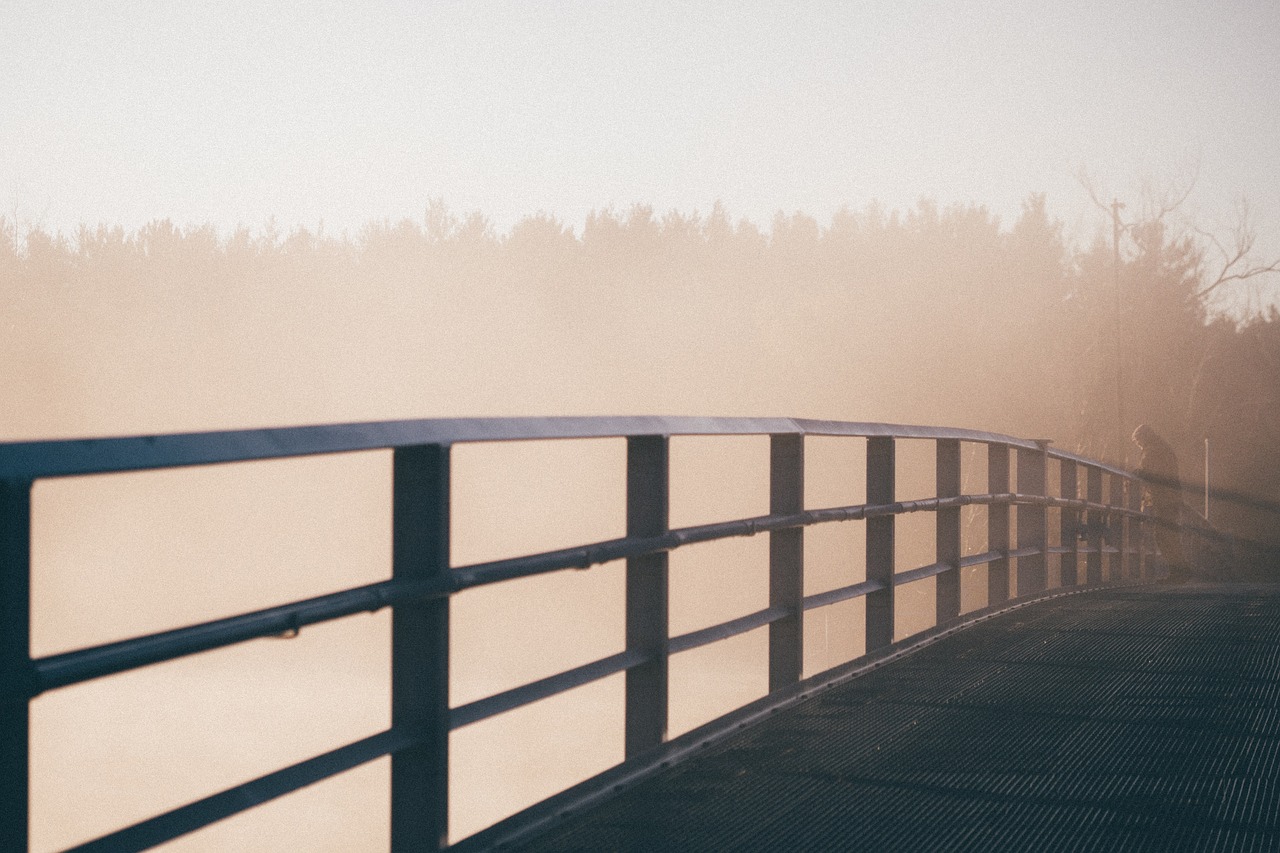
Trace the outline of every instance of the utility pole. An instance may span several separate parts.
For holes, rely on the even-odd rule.
[[[1116,337],[1116,373],[1117,419],[1116,429],[1117,443],[1117,462],[1124,466],[1127,456],[1127,446],[1125,432],[1123,369],[1124,356],[1123,349],[1124,332],[1122,314],[1122,304],[1120,282],[1120,257],[1119,242],[1121,230],[1119,211],[1124,208],[1124,204],[1113,198],[1111,209],[1113,220],[1113,268],[1115,299]]]

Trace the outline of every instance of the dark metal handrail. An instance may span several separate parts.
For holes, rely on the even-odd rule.
[[[1039,446],[1034,441],[1001,434],[960,428],[783,418],[682,417],[672,416],[594,417],[445,418],[82,439],[66,439],[26,442],[0,442],[0,480],[19,480],[180,467],[434,445],[480,442],[691,435],[768,435],[781,434],[938,440],[952,439],[1033,450]],[[1130,476],[1129,472],[1060,450],[1049,449],[1050,457],[1080,462],[1120,476]]]
[[[42,691],[363,612],[392,607],[392,725],[390,730],[101,837],[77,850],[135,850],[153,846],[366,761],[392,755],[392,845],[396,850],[441,846],[446,835],[448,731],[612,675],[626,673],[626,757],[629,762],[652,753],[666,741],[667,662],[671,655],[768,627],[770,696],[782,696],[801,680],[804,612],[854,598],[867,599],[866,653],[878,653],[894,644],[894,587],[929,577],[937,578],[937,624],[947,625],[960,618],[959,575],[962,566],[987,565],[989,603],[1009,601],[1011,560],[1016,560],[1018,597],[1077,583],[1078,558],[1085,555],[1087,584],[1129,581],[1149,575],[1142,529],[1153,520],[1140,512],[1128,472],[1014,437],[965,429],[793,419],[627,417],[609,418],[439,419],[139,437],[0,444],[0,757],[6,770],[0,789],[0,849],[26,848],[28,701]],[[33,481],[44,478],[376,450],[393,450],[393,575],[390,580],[222,619],[32,660],[29,655],[30,494]],[[628,535],[567,549],[453,568],[448,559],[450,448],[454,443],[609,437],[627,439]],[[617,654],[453,708],[448,703],[448,597],[463,589],[565,569],[580,569],[617,560],[627,561],[627,647]],[[668,441],[672,435],[768,435],[770,442],[770,514],[672,530],[667,525]],[[675,637],[669,635],[666,611],[667,553],[687,545],[762,533],[770,536],[770,603],[765,609]],[[805,435],[867,438],[867,503],[807,510],[803,504]],[[811,525],[862,519],[867,525],[867,580],[817,594],[803,595],[803,529]],[[931,440],[937,451],[937,496],[913,501],[894,500],[895,439]],[[936,517],[937,562],[901,571],[894,565],[893,532],[897,515],[931,511]],[[966,557],[960,547],[959,511],[968,504],[989,506],[987,551]],[[988,491],[962,494],[960,442],[988,445]],[[1061,545],[1049,545],[1048,509],[1061,509]],[[1048,495],[1047,460],[1058,460],[1061,498]],[[1009,476],[1010,453],[1018,453],[1017,484]],[[1110,502],[1102,502],[1103,478],[1111,478]],[[1011,506],[1020,506],[1016,532],[1009,523]],[[1103,530],[1116,534],[1117,544],[1105,545]]]

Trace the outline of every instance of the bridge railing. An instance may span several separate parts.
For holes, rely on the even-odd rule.
[[[935,577],[936,632],[961,619],[961,573],[966,567],[986,565],[989,607],[1080,584],[1079,560],[1085,558],[1084,585],[1133,581],[1150,575],[1142,528],[1152,521],[1138,510],[1138,491],[1125,471],[1048,447],[1050,443],[961,429],[787,419],[622,417],[598,418],[449,419],[0,445],[0,768],[0,850],[26,850],[28,835],[28,728],[30,700],[47,690],[363,612],[392,608],[391,725],[387,730],[105,835],[75,850],[138,850],[153,846],[375,759],[391,756],[391,845],[397,851],[447,847],[449,732],[614,674],[625,674],[624,773],[660,759],[679,744],[667,740],[669,660],[671,656],[752,631],[768,628],[768,696],[683,737],[705,738],[736,723],[744,712],[785,701],[825,674],[803,679],[805,613],[846,600],[866,598],[865,654],[879,654],[895,645],[895,587]],[[390,580],[191,626],[36,659],[30,657],[31,487],[46,478],[373,450],[392,450],[392,571]],[[450,563],[451,446],[459,443],[606,437],[626,441],[626,536],[517,558],[456,567]],[[625,559],[625,648],[619,653],[471,702],[451,707],[449,699],[449,596],[475,586]],[[768,435],[770,446],[769,514],[671,530],[669,525],[670,437],[684,435]],[[769,600],[765,609],[673,637],[668,624],[668,553],[684,545],[762,533],[769,535]],[[805,440],[809,435],[865,438],[866,502],[854,505],[805,508]],[[866,579],[821,593],[805,595],[804,530],[811,525],[852,520],[866,522]],[[929,440],[935,447],[936,495],[923,500],[896,500],[896,441]],[[919,511],[935,514],[936,562],[914,567],[895,566],[895,519]],[[516,815],[456,846],[485,847],[563,807],[566,794]],[[962,442],[987,446],[986,492],[968,495],[962,488]],[[985,552],[963,554],[960,511],[967,505],[989,507]],[[580,799],[620,778],[615,771],[569,792]],[[1048,529],[1051,507],[1061,516],[1056,545]],[[1048,483],[1049,460],[1055,460],[1059,483]]]

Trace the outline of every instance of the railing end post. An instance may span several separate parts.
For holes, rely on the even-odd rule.
[[[871,652],[889,645],[893,642],[895,627],[895,516],[890,514],[872,516],[866,520],[866,581],[881,584],[881,588],[866,595],[866,651]],[[895,459],[895,441],[892,437],[875,436],[867,438],[866,455],[866,499],[868,505],[886,505],[895,503],[896,480]]]
[[[962,550],[960,516],[960,506],[935,510],[935,557],[937,562],[948,564],[948,568],[936,576],[935,600],[937,625],[958,618],[961,607],[961,583],[960,562]],[[960,496],[962,487],[960,440],[956,439],[938,439],[936,443],[936,494],[939,498]]]
[[[647,660],[625,671],[624,756],[630,758],[664,742],[667,735],[669,707],[668,698],[669,584],[668,555],[665,551],[626,559],[626,649],[644,654]],[[627,437],[626,536],[661,536],[669,531],[669,440],[667,436],[644,435]]]
[[[447,846],[448,818],[449,671],[450,603],[448,597],[396,605],[392,612],[392,727],[422,731],[424,739],[419,745],[393,753],[391,760],[391,850],[395,853],[443,849]],[[423,445],[396,449],[393,453],[392,578],[426,579],[447,576],[450,569],[450,447],[446,445]]]
[[[769,541],[770,587],[770,607],[788,610],[788,615],[769,624],[769,691],[774,691],[800,681],[803,669],[803,611],[804,527],[796,527],[771,531]],[[796,433],[772,434],[770,439],[770,514],[796,514],[804,512],[804,435]]]
[[[31,667],[30,651],[31,499],[32,482],[28,480],[0,480],[0,673],[29,672]],[[24,851],[28,848],[29,818],[29,696],[17,691],[6,691],[0,701],[0,850]]]
[[[988,551],[1005,555],[991,561],[988,565],[988,605],[996,605],[1007,601],[1010,596],[1010,561],[1007,555],[1010,544],[1010,505],[1006,500],[988,505]],[[1010,493],[1010,465],[1011,455],[1009,445],[991,442],[988,446],[988,492],[994,495],[1001,495]]]

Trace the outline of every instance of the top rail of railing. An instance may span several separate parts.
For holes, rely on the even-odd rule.
[[[119,437],[0,443],[0,479],[23,480],[204,465],[459,443],[561,439],[618,438],[649,435],[756,435],[785,434],[913,439],[951,439],[1029,449],[1039,448],[1037,442],[1002,434],[960,428],[785,418],[645,416],[588,416],[574,417],[443,418]],[[1128,476],[1129,472],[1060,450],[1049,449],[1050,457],[1082,462],[1117,475]]]

